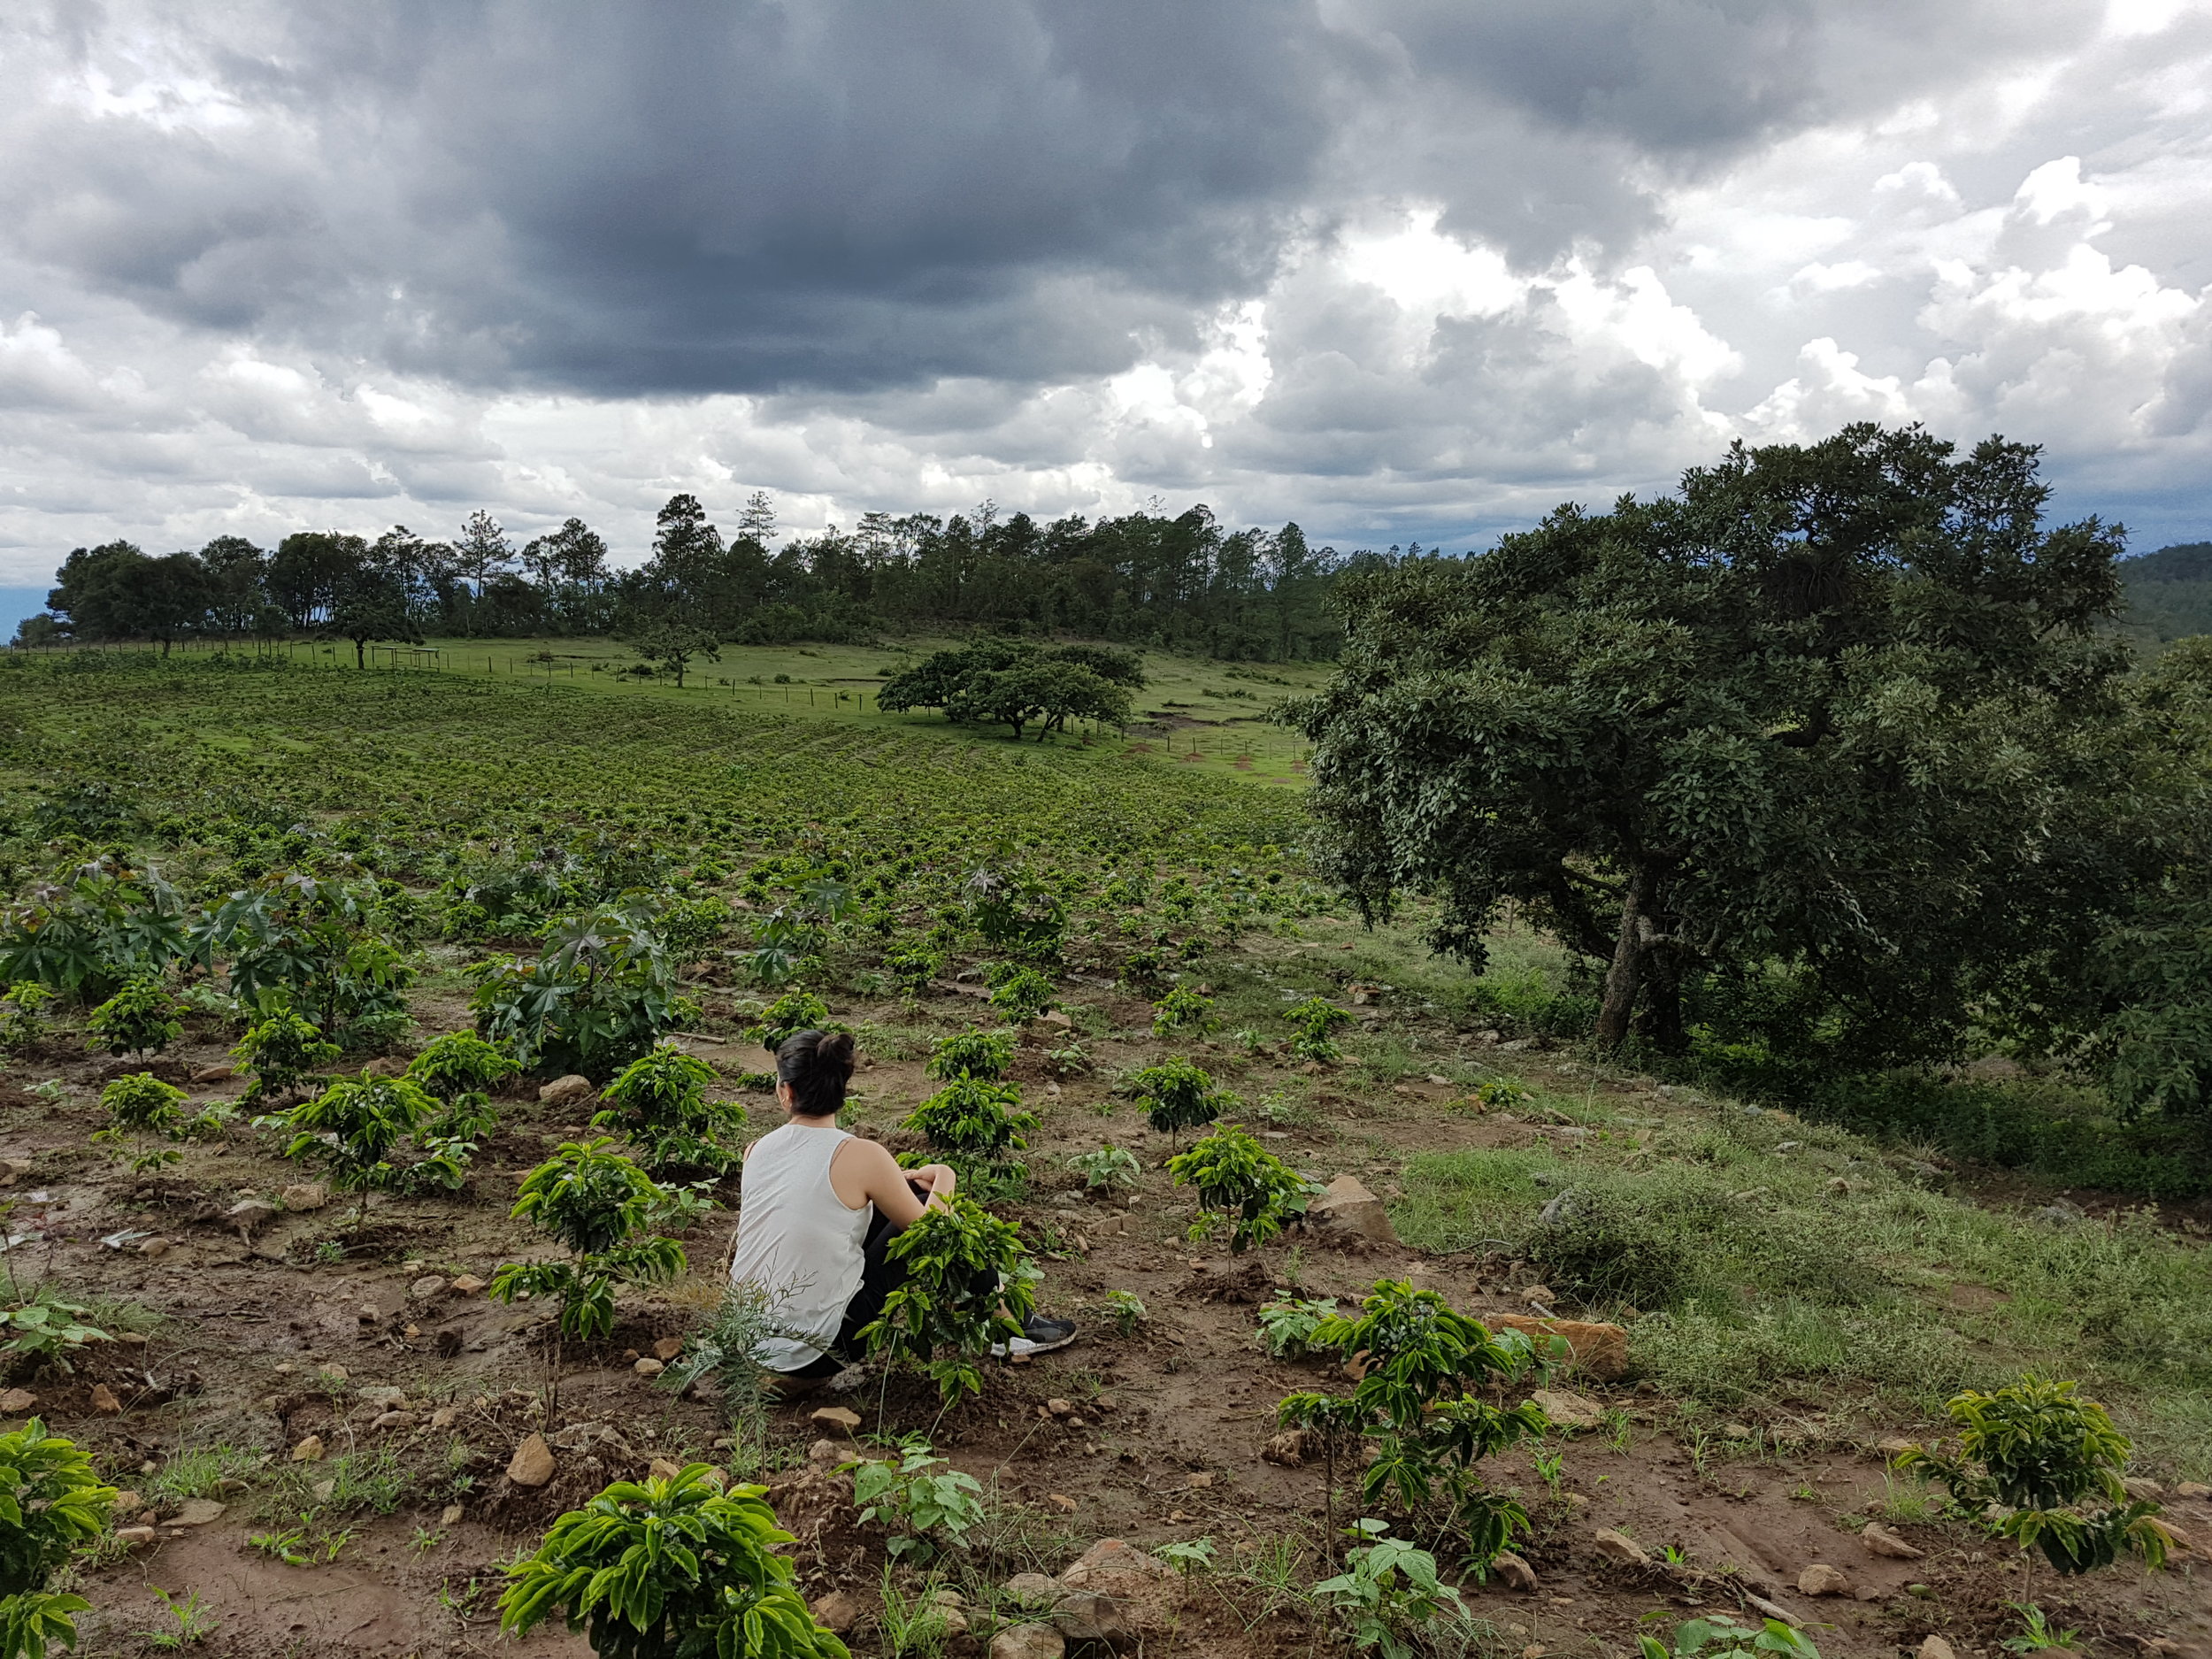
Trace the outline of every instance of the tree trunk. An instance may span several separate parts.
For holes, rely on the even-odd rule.
[[[1640,1032],[1663,1054],[1681,1054],[1687,1047],[1683,1009],[1678,961],[1675,953],[1663,949],[1649,957],[1645,970],[1643,1003],[1637,1023]]]
[[[1615,1048],[1626,1038],[1636,1007],[1642,973],[1644,949],[1643,908],[1649,896],[1650,878],[1643,870],[1631,870],[1625,884],[1619,928],[1612,960],[1606,975],[1595,1034],[1601,1047]]]

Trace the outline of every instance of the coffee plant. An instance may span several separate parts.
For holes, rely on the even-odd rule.
[[[1220,1025],[1212,999],[1180,987],[1172,990],[1156,1004],[1152,1028],[1156,1035],[1164,1037],[1184,1033],[1200,1036],[1209,1034]]]
[[[104,855],[40,889],[29,902],[11,909],[0,924],[0,979],[13,984],[30,980],[82,1002],[103,1002],[134,979],[155,979],[191,953],[188,915],[182,898],[155,870],[130,868]]]
[[[1235,1096],[1215,1087],[1210,1074],[1185,1057],[1171,1057],[1155,1065],[1136,1069],[1125,1076],[1120,1085],[1146,1106],[1149,1125],[1157,1132],[1177,1133],[1213,1122],[1235,1104]]]
[[[115,1078],[104,1087],[100,1099],[110,1121],[110,1129],[98,1133],[153,1133],[169,1134],[177,1133],[185,1122],[185,1092],[143,1071]]]
[[[1429,1626],[1440,1618],[1466,1625],[1471,1618],[1455,1588],[1443,1583],[1434,1555],[1390,1535],[1386,1522],[1364,1518],[1346,1531],[1363,1542],[1347,1552],[1345,1571],[1314,1585],[1315,1599],[1347,1619],[1355,1652],[1379,1649],[1385,1659],[1417,1659],[1417,1655],[1439,1650],[1426,1640]]]
[[[284,1156],[320,1163],[334,1189],[358,1194],[356,1226],[365,1218],[368,1194],[376,1190],[422,1191],[434,1187],[458,1188],[475,1148],[467,1142],[426,1133],[439,1111],[439,1103],[411,1079],[380,1077],[365,1071],[358,1078],[335,1080],[323,1093],[283,1114],[279,1121],[295,1133]],[[416,1140],[419,1156],[411,1161],[396,1161],[394,1156],[411,1137]]]
[[[945,1082],[963,1076],[984,1081],[995,1081],[1003,1079],[1014,1062],[1015,1039],[1007,1032],[972,1031],[950,1034],[933,1042],[925,1070],[927,1077]]]
[[[706,1063],[670,1045],[661,1045],[626,1066],[603,1093],[608,1106],[591,1119],[593,1128],[618,1130],[639,1149],[644,1168],[657,1172],[680,1168],[721,1175],[740,1163],[747,1121],[741,1105],[709,1100],[704,1091],[716,1075]]]
[[[1011,1025],[1024,1025],[1058,1006],[1056,987],[1051,979],[1032,967],[1000,962],[986,964],[985,980],[989,988],[989,1002]]]
[[[798,991],[786,994],[769,1004],[758,1019],[746,1030],[745,1037],[773,1053],[788,1038],[804,1030],[835,1030],[827,1003],[812,992]]]
[[[1041,1274],[1022,1245],[1018,1226],[993,1216],[964,1194],[945,1203],[933,1203],[889,1242],[887,1254],[904,1270],[904,1281],[888,1295],[881,1316],[859,1333],[872,1356],[887,1364],[913,1364],[936,1381],[942,1402],[982,1392],[981,1358],[1023,1333]]]
[[[1292,1053],[1311,1061],[1328,1062],[1340,1057],[1341,1048],[1333,1040],[1333,1033],[1355,1023],[1352,1014],[1317,995],[1285,1008],[1281,1017],[1293,1027]]]
[[[1778,1618],[1767,1617],[1759,1627],[1747,1626],[1725,1614],[1711,1614],[1686,1620],[1676,1627],[1669,1642],[1644,1633],[1638,1636],[1639,1659],[1763,1659],[1770,1655],[1782,1659],[1821,1659],[1816,1644],[1801,1631]]]
[[[521,1069],[516,1060],[500,1048],[465,1030],[443,1034],[428,1042],[409,1064],[405,1076],[434,1098],[450,1103],[465,1095],[486,1094]]]
[[[266,879],[256,887],[234,893],[196,926],[194,940],[203,959],[228,954],[230,988],[242,1002],[255,1008],[272,1008],[278,995],[344,1047],[386,1047],[407,1028],[405,993],[415,978],[396,944],[378,928],[382,897],[377,887],[294,874]]]
[[[549,926],[538,957],[492,959],[472,970],[480,981],[470,1002],[480,1035],[507,1050],[526,1070],[547,1073],[577,1073],[601,1083],[651,1048],[664,1033],[697,1021],[701,1008],[680,991],[675,968],[642,910],[607,907]]]
[[[795,1539],[779,1527],[761,1486],[724,1487],[720,1471],[695,1463],[671,1475],[612,1483],[583,1506],[557,1518],[536,1551],[505,1569],[509,1582],[500,1600],[502,1632],[519,1637],[557,1614],[604,1659],[849,1659],[846,1646],[817,1622],[794,1581],[794,1564],[780,1550]]]
[[[85,1023],[96,1047],[104,1047],[112,1055],[134,1054],[141,1056],[159,1051],[183,1034],[175,1002],[155,979],[142,978],[129,980],[114,995],[91,1011]]]
[[[963,1073],[921,1103],[902,1121],[902,1126],[923,1133],[933,1148],[972,1165],[997,1163],[1028,1146],[1024,1134],[1041,1122],[1036,1114],[1022,1110],[1020,1092],[1016,1085],[988,1082]]]
[[[230,1056],[252,1079],[240,1103],[249,1106],[274,1101],[320,1079],[321,1072],[342,1053],[339,1045],[325,1041],[318,1026],[291,1010],[288,1002],[279,999],[265,1018],[250,1025]]]
[[[74,1615],[90,1607],[83,1597],[47,1588],[74,1552],[97,1540],[107,1529],[118,1492],[100,1482],[91,1459],[66,1438],[49,1434],[40,1418],[33,1417],[21,1428],[0,1436],[0,1659],[42,1659],[50,1646],[75,1647]]]
[[[55,1000],[55,993],[33,979],[11,987],[0,998],[0,1053],[17,1055],[37,1047],[50,1033],[43,1010]]]
[[[526,1295],[559,1298],[558,1330],[562,1336],[602,1340],[613,1331],[616,1287],[622,1284],[662,1282],[681,1275],[687,1263],[680,1243],[649,1233],[649,1223],[661,1190],[640,1167],[612,1151],[611,1137],[565,1144],[524,1179],[511,1217],[530,1221],[569,1250],[567,1262],[506,1263],[495,1273],[488,1294],[504,1302]]]
[[[1133,1155],[1123,1148],[1108,1145],[1092,1151],[1072,1155],[1067,1158],[1067,1166],[1084,1177],[1088,1192],[1135,1190],[1140,1184],[1141,1166]]]
[[[1237,1125],[1228,1125],[1169,1160],[1167,1167],[1176,1184],[1188,1183],[1196,1188],[1202,1210],[1229,1217],[1233,1224],[1231,1250],[1235,1254],[1276,1235],[1288,1221],[1302,1214],[1317,1187],[1268,1152],[1256,1139]]]
[[[952,1468],[922,1436],[902,1438],[896,1455],[887,1458],[862,1458],[838,1466],[853,1478],[853,1500],[861,1523],[882,1525],[890,1534],[885,1548],[895,1560],[908,1553],[939,1548],[956,1548],[984,1517],[981,1486],[974,1478]]]

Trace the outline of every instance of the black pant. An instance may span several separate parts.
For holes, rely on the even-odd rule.
[[[847,1305],[839,1331],[830,1348],[812,1363],[781,1375],[813,1380],[831,1377],[863,1358],[864,1346],[857,1339],[860,1333],[880,1317],[889,1295],[905,1282],[907,1275],[903,1263],[888,1256],[888,1244],[902,1230],[878,1210],[863,1241],[864,1269],[861,1284]],[[975,1299],[997,1293],[996,1276],[979,1274],[968,1288],[968,1296]]]

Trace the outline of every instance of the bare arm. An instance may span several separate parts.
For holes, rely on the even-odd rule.
[[[891,1224],[902,1228],[914,1222],[930,1204],[941,1205],[956,1188],[955,1172],[940,1164],[912,1171],[901,1169],[889,1151],[879,1143],[856,1137],[840,1144],[830,1170],[833,1190],[849,1207],[856,1210],[871,1202]],[[926,1189],[927,1199],[915,1190],[918,1184]]]

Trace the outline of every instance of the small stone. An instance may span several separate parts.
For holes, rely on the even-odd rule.
[[[118,1490],[112,1507],[114,1512],[119,1514],[134,1514],[144,1508],[142,1494],[133,1488]],[[244,1489],[243,1483],[239,1483],[241,1491]]]
[[[659,1376],[666,1368],[663,1362],[650,1357],[639,1357],[632,1366],[635,1374],[641,1378],[649,1379]]]
[[[473,1294],[486,1288],[487,1281],[472,1274],[464,1273],[455,1277],[451,1282],[451,1289],[459,1294]]]
[[[1924,1558],[1925,1553],[1878,1522],[1869,1522],[1858,1534],[1870,1553],[1892,1559],[1909,1560]]]
[[[1548,1306],[1557,1300],[1555,1294],[1547,1286],[1537,1284],[1524,1288],[1520,1293],[1522,1300],[1527,1303]]]
[[[1210,1471],[1197,1471],[1190,1474],[1187,1479],[1187,1484],[1190,1487],[1202,1489],[1210,1487],[1214,1483],[1215,1476]]]
[[[657,1479],[674,1479],[681,1471],[681,1466],[672,1460],[663,1457],[657,1457],[652,1460],[649,1467],[649,1477]]]
[[[1538,1390],[1530,1397],[1554,1425],[1571,1430],[1590,1429],[1600,1426],[1604,1421],[1604,1409],[1596,1402],[1578,1394],[1555,1390]]]
[[[311,1494],[318,1503],[328,1502],[334,1494],[336,1480],[334,1477],[314,1483],[311,1488]]]
[[[277,1206],[269,1201],[257,1198],[247,1198],[234,1204],[227,1213],[227,1218],[243,1233],[250,1233],[254,1228],[268,1221],[279,1213]]]
[[[293,1211],[312,1211],[326,1208],[329,1202],[329,1192],[326,1184],[318,1181],[287,1185],[280,1192],[280,1200],[286,1210]]]
[[[213,1084],[231,1080],[238,1074],[234,1064],[221,1064],[200,1067],[191,1072],[189,1080],[196,1086]]]
[[[1511,1314],[1483,1315],[1483,1323],[1494,1329],[1514,1330],[1532,1337],[1559,1336],[1567,1342],[1576,1368],[1600,1380],[1616,1379],[1626,1374],[1629,1365],[1626,1330],[1617,1324],[1539,1317]]]
[[[992,1638],[988,1649],[988,1659],[1063,1659],[1066,1650],[1065,1640],[1053,1625],[1039,1624],[1024,1624],[1003,1629]]]
[[[1815,1563],[1803,1569],[1797,1578],[1797,1587],[1801,1594],[1815,1597],[1848,1594],[1851,1590],[1850,1580],[1840,1570],[1825,1563]]]
[[[2175,1494],[2177,1498],[2193,1501],[2212,1499],[2212,1486],[2204,1483],[2190,1481],[2178,1483],[2174,1489]]]
[[[807,1459],[809,1463],[817,1467],[830,1467],[845,1461],[845,1449],[837,1442],[826,1438],[815,1440],[809,1448]]]
[[[1308,1445],[1307,1432],[1301,1429],[1291,1429],[1274,1435],[1263,1447],[1261,1455],[1264,1461],[1286,1467],[1301,1467],[1304,1462]]]
[[[12,1387],[0,1394],[0,1415],[13,1416],[27,1414],[33,1410],[38,1403],[38,1397],[35,1394],[19,1387]]]
[[[1400,1242],[1383,1202],[1354,1174],[1339,1175],[1310,1204],[1305,1219],[1308,1225],[1352,1233],[1386,1245],[1395,1246]]]
[[[185,1501],[177,1515],[170,1524],[179,1527],[196,1527],[208,1525],[220,1518],[227,1507],[220,1502],[205,1498],[195,1498]]]
[[[1501,1581],[1514,1590],[1533,1593],[1539,1586],[1539,1579],[1532,1567],[1517,1554],[1509,1551],[1501,1553],[1493,1563],[1492,1568]]]
[[[149,1259],[157,1259],[168,1253],[171,1247],[169,1240],[157,1236],[142,1241],[137,1248],[140,1254]]]
[[[841,1636],[851,1632],[859,1622],[864,1609],[860,1599],[849,1591],[837,1590],[818,1598],[810,1604],[810,1609],[817,1623],[833,1634]]]
[[[419,1300],[426,1300],[435,1297],[448,1288],[448,1281],[443,1276],[430,1275],[416,1279],[409,1287],[409,1296]]]
[[[1432,1086],[1444,1087],[1451,1087],[1451,1079],[1438,1073],[1430,1073],[1425,1075],[1425,1080]]]
[[[1071,1402],[1058,1397],[1048,1401],[1044,1409],[1050,1416],[1056,1417],[1065,1417],[1071,1415],[1074,1409]]]
[[[542,1104],[556,1107],[565,1107],[585,1103],[596,1096],[597,1090],[588,1078],[569,1073],[541,1087],[538,1092],[538,1100]]]
[[[295,1463],[319,1462],[325,1455],[325,1444],[319,1436],[311,1434],[301,1440],[291,1450],[289,1460]]]
[[[965,1597],[957,1590],[948,1586],[941,1586],[931,1593],[929,1598],[933,1603],[941,1607],[958,1609],[966,1606]]]
[[[1050,1621],[1070,1650],[1080,1653],[1125,1653],[1138,1647],[1138,1639],[1113,1598],[1094,1593],[1077,1592],[1067,1596],[1051,1611]]]
[[[1072,1497],[1064,1494],[1054,1493],[1047,1495],[1047,1503],[1055,1509],[1064,1513],[1075,1513],[1079,1506]]]
[[[458,1409],[451,1406],[439,1407],[433,1412],[430,1421],[430,1427],[434,1431],[442,1432],[451,1428],[457,1419]]]
[[[355,1396],[361,1404],[377,1411],[399,1409],[406,1404],[406,1391],[399,1386],[388,1385],[376,1385],[361,1387]]]
[[[459,1524],[463,1520],[465,1512],[462,1505],[451,1504],[444,1507],[441,1514],[441,1525],[450,1526]]]
[[[2126,1495],[2131,1500],[2141,1502],[2157,1500],[2164,1495],[2165,1490],[2163,1484],[2154,1479],[2140,1477],[2127,1477],[2123,1479],[2122,1484]]]
[[[1027,1603],[1050,1604],[1056,1602],[1065,1594],[1059,1583],[1048,1576],[1033,1571],[1026,1571],[1011,1576],[1002,1587],[1005,1596]]]
[[[684,1347],[684,1338],[672,1336],[660,1339],[654,1343],[653,1356],[664,1363],[672,1361],[680,1356]]]
[[[124,1409],[119,1400],[106,1384],[96,1384],[91,1391],[91,1402],[96,1411],[104,1414],[113,1415],[121,1413]]]
[[[373,1420],[372,1427],[377,1430],[387,1431],[414,1428],[419,1421],[418,1415],[411,1411],[395,1409],[382,1413]]]
[[[118,1540],[134,1548],[151,1544],[157,1540],[156,1528],[150,1525],[140,1525],[118,1529],[114,1534]]]
[[[1894,1457],[1908,1452],[1919,1449],[1920,1442],[1901,1437],[1887,1437],[1878,1442],[1877,1449],[1886,1457]]]
[[[542,1486],[551,1480],[557,1470],[556,1460],[543,1436],[534,1432],[524,1439],[516,1448],[506,1471],[509,1479],[515,1485],[532,1488]]]
[[[1649,1557],[1640,1545],[1618,1530],[1607,1528],[1594,1531],[1592,1540],[1599,1554],[1616,1564],[1629,1566],[1649,1565]]]
[[[349,1373],[341,1363],[330,1362],[318,1367],[318,1374],[326,1383],[346,1383],[349,1379]]]
[[[810,1413],[810,1421],[819,1427],[829,1430],[839,1431],[849,1435],[856,1432],[863,1420],[855,1410],[842,1407],[824,1407]]]
[[[1957,1659],[1952,1645],[1940,1635],[1931,1633],[1924,1639],[1917,1649],[1917,1659]]]
[[[1057,1575],[1061,1585],[1067,1589],[1095,1588],[1108,1594],[1120,1594],[1119,1586],[1132,1579],[1172,1580],[1176,1575],[1174,1568],[1120,1539],[1105,1538],[1093,1544],[1078,1561]]]

